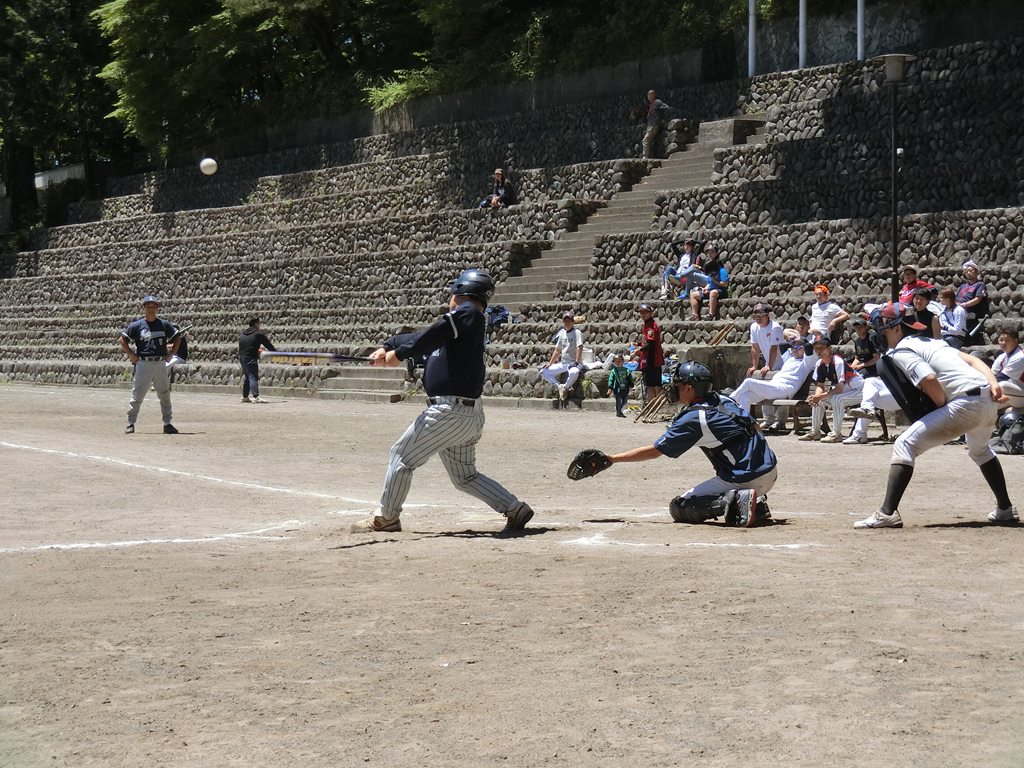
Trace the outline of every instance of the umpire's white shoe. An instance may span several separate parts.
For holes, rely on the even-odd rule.
[[[377,515],[371,517],[353,524],[350,529],[351,533],[392,532],[400,532],[402,529],[400,518],[390,519]]]
[[[885,514],[879,510],[867,518],[854,522],[853,527],[858,529],[867,528],[902,528],[903,524],[898,509],[889,514]]]
[[[1003,509],[998,507],[990,513],[987,518],[990,522],[997,523],[1010,523],[1019,521],[1018,514],[1014,506]]]
[[[506,524],[504,530],[522,530],[535,514],[530,506],[524,502],[518,502],[512,509],[504,513],[506,520]]]
[[[867,444],[868,440],[866,436],[862,437],[858,437],[851,435],[843,440],[841,444],[848,445],[863,444]]]

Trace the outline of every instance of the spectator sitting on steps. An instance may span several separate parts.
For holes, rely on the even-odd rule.
[[[844,325],[850,316],[841,306],[830,300],[830,291],[827,285],[817,284],[814,289],[815,303],[811,306],[810,315],[810,333],[827,336],[833,344],[840,343]]]
[[[497,168],[494,173],[494,183],[492,191],[490,195],[482,200],[478,207],[482,209],[489,209],[493,210],[506,207],[516,203],[516,193],[515,188],[511,181],[507,179],[502,168]]]
[[[544,380],[557,387],[560,401],[566,401],[580,375],[582,367],[583,341],[582,333],[575,326],[574,312],[566,311],[563,316],[563,327],[554,335],[554,345],[548,362],[541,368],[540,373]],[[559,379],[563,372],[566,376],[564,385]]]
[[[705,247],[706,258],[703,268],[703,273],[694,272],[688,277],[693,284],[704,283],[698,287],[694,287],[690,294],[691,315],[689,320],[700,320],[702,303],[707,299],[710,320],[719,320],[719,302],[728,297],[729,274],[722,263],[717,245],[712,242]]]
[[[676,262],[665,266],[662,271],[662,285],[660,297],[663,301],[668,298],[670,290],[675,289],[671,292],[678,294],[677,298],[682,298],[687,295],[686,291],[689,275],[700,270],[701,261],[699,256],[695,255],[696,241],[691,238],[684,242],[682,252],[678,249],[675,243],[669,243]]]

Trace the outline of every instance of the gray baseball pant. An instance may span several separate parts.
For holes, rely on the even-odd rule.
[[[172,420],[172,409],[167,366],[164,359],[146,360],[140,358],[135,365],[133,387],[128,412],[128,423],[132,425],[136,422],[142,402],[148,392],[151,385],[155,388],[160,404],[163,424],[170,424]]]
[[[392,448],[378,515],[387,519],[399,518],[410,489],[414,470],[426,463],[433,454],[438,454],[451,480],[456,487],[482,501],[499,513],[506,513],[516,506],[518,499],[497,482],[477,471],[475,465],[475,447],[481,436],[485,420],[481,399],[477,399],[474,406],[459,404],[456,397],[437,397],[437,403],[429,405],[416,419]]]

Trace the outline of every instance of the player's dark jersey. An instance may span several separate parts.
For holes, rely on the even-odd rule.
[[[853,340],[855,357],[860,363],[865,364],[874,358],[876,354],[880,354],[882,349],[870,333],[863,338],[855,335]],[[877,376],[876,366],[873,364],[860,369],[860,373],[865,378]]]
[[[141,357],[165,357],[168,351],[167,341],[175,332],[175,327],[171,323],[160,318],[150,322],[143,317],[129,324],[122,332],[122,337],[134,342],[136,354]]]
[[[743,483],[766,474],[776,467],[777,459],[764,437],[754,426],[752,419],[730,398],[711,392],[706,398],[684,409],[654,445],[661,453],[672,458],[678,457],[693,447],[700,447],[710,460],[719,478],[734,483]]]
[[[485,317],[473,302],[462,303],[429,327],[416,333],[398,335],[384,341],[383,348],[394,351],[400,360],[428,354],[424,378],[424,388],[428,396],[458,396],[475,399],[481,396],[485,377],[484,349]]]

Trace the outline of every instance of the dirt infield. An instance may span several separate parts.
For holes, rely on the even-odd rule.
[[[504,519],[452,488],[436,460],[418,472],[401,534],[351,536],[347,525],[373,509],[389,446],[418,411],[412,406],[295,399],[243,406],[234,395],[174,393],[176,436],[162,435],[155,395],[145,401],[135,436],[122,435],[128,392],[0,385],[0,456],[4,469],[0,558],[3,616],[0,646],[0,766],[389,766],[881,766],[1020,766],[1024,760],[1024,528],[983,524],[993,502],[963,448],[946,446],[922,458],[903,509],[905,530],[853,531],[851,522],[878,507],[888,464],[888,447],[821,445],[773,437],[782,479],[770,498],[777,525],[750,530],[672,524],[667,499],[710,473],[701,454],[614,467],[596,478],[570,484],[564,468],[579,447],[619,450],[653,441],[661,428],[594,413],[491,409],[477,464],[533,505],[538,514],[524,536],[498,537]],[[1003,460],[1015,501],[1024,507],[1024,457]]]

